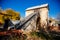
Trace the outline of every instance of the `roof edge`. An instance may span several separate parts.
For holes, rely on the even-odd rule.
[[[48,3],[45,4],[36,6],[35,6],[27,8],[26,10],[30,10],[40,8],[48,6]]]

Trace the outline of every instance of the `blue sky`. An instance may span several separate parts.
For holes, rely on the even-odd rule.
[[[58,12],[59,14],[60,12],[60,0],[0,0],[0,4],[1,8],[5,10],[5,9],[10,8],[16,11],[20,12],[21,17],[25,17],[25,12],[26,10],[25,11],[26,8],[38,5],[44,4],[48,3],[49,5],[49,16],[55,18]]]

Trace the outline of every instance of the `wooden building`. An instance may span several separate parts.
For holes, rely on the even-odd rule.
[[[34,22],[34,18],[31,22],[31,23],[27,28],[27,30],[31,30],[32,28],[32,30],[37,28],[37,26],[36,25],[36,21],[40,22],[39,24],[41,25],[38,27],[39,30],[40,28],[41,27],[46,28],[47,27],[48,19],[48,4],[44,4],[42,5],[34,6],[26,9],[26,15],[25,13],[26,17],[33,13],[38,12],[39,13],[39,17],[40,17],[38,21],[38,17]],[[41,21],[39,21],[39,20],[40,20]],[[31,26],[31,24],[32,24],[32,25]],[[34,27],[33,28],[33,26],[34,26]]]

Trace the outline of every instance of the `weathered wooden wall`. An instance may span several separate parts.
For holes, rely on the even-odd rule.
[[[46,28],[47,27],[48,15],[48,4],[46,5],[35,8],[27,9],[26,12],[26,16],[29,16],[29,14],[37,12],[40,14],[32,20],[31,19],[31,23],[27,28],[26,27],[27,31],[31,31],[35,29],[41,29],[39,28],[42,27],[42,28]],[[37,28],[37,27],[38,25],[39,27]],[[38,19],[38,17],[39,17],[39,18]],[[40,26],[39,25],[40,23]],[[36,26],[36,25],[37,25],[37,26]]]

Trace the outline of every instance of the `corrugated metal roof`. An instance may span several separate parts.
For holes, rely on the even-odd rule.
[[[35,8],[40,8],[48,6],[48,4],[45,4],[41,5],[30,7],[25,10],[37,9]]]
[[[20,20],[13,21],[12,19],[12,22],[14,25],[20,22]]]

